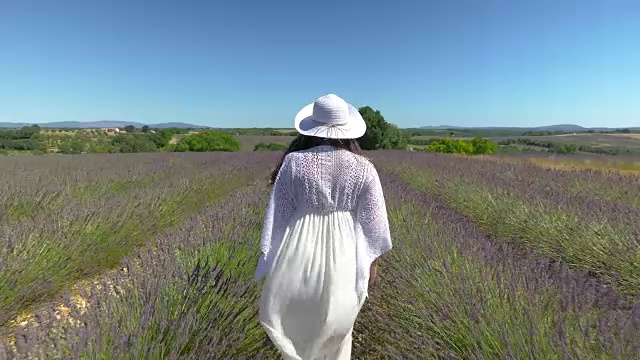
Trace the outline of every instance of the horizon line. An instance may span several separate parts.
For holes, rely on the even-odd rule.
[[[117,120],[102,120],[80,121],[72,120],[70,121],[29,122],[17,121],[0,121],[0,125],[5,124],[12,124],[28,126],[32,125],[45,126],[49,124],[64,123],[82,123],[87,124],[103,122],[114,122],[134,124],[138,124],[143,126],[160,125],[178,123],[195,127],[217,129],[266,129],[289,130],[295,131],[294,127],[262,126],[242,126],[238,127],[228,126],[223,126],[201,125],[180,121],[172,121],[153,123],[145,123],[137,121]],[[640,125],[633,125],[621,127],[595,126],[587,127],[583,125],[572,123],[555,123],[557,124],[524,126],[512,125],[485,125],[475,126],[453,125],[441,124],[443,125],[423,125],[402,127],[398,126],[399,129],[420,129],[429,130],[430,127],[434,130],[463,129],[481,129],[485,128],[492,129],[531,129],[548,127],[571,126],[575,126],[580,127],[586,130],[595,129],[639,129]]]

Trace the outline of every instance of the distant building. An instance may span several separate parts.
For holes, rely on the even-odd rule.
[[[100,130],[106,133],[120,133],[120,129],[118,128],[102,128]]]

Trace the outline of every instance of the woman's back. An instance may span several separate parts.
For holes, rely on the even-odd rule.
[[[284,191],[291,191],[290,195],[294,200],[296,210],[304,210],[308,212],[325,213],[335,211],[354,211],[357,207],[360,193],[367,178],[373,170],[373,165],[364,157],[346,150],[337,148],[327,145],[323,145],[306,150],[289,153],[283,165],[281,176],[283,186],[278,188]]]

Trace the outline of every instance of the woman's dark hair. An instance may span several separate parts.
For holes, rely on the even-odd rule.
[[[270,183],[274,184],[284,160],[289,153],[299,151],[306,150],[316,146],[327,145],[347,150],[358,155],[364,155],[357,139],[333,139],[302,135],[298,135],[289,145],[272,174],[271,173]]]

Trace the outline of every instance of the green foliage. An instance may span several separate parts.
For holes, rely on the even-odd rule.
[[[444,138],[439,140],[428,145],[425,149],[425,151],[430,152],[435,152],[449,154],[472,154],[474,149],[470,143],[460,140],[454,140],[450,138]]]
[[[0,130],[0,149],[8,154],[12,151],[27,153],[42,153],[57,152],[61,154],[100,153],[115,153],[154,152],[169,148],[169,142],[174,135],[189,133],[188,129],[171,128],[151,130],[148,126],[144,127],[137,133],[133,127],[127,127],[128,133],[106,135],[103,131],[82,129],[76,130],[65,129],[69,134],[61,134],[66,131],[55,129],[45,132],[41,132],[39,127],[31,126],[17,129]]]
[[[96,140],[91,142],[87,148],[87,152],[92,153],[115,153],[118,149],[104,136],[100,137],[100,135]]]
[[[42,139],[39,135],[41,130],[39,126],[34,125],[32,126],[26,126],[19,129],[14,129],[0,130],[0,149],[21,151],[42,150],[40,143]]]
[[[88,147],[88,143],[76,135],[63,139],[58,146],[58,151],[63,154],[78,154],[85,153]]]
[[[278,143],[259,143],[254,147],[254,151],[267,151],[265,152],[274,151],[284,151],[287,149],[287,145]]]
[[[0,140],[0,148],[11,150],[16,150],[21,151],[32,150],[37,148],[37,141],[34,139],[21,139],[17,140]]]
[[[142,134],[119,134],[114,137],[112,142],[114,147],[117,149],[117,152],[126,153],[151,152],[157,151],[156,145],[149,137]]]
[[[471,142],[473,149],[473,154],[495,154],[498,148],[497,144],[489,139],[479,137],[475,137]]]
[[[387,122],[382,115],[379,110],[375,110],[368,106],[360,107],[359,111],[367,125],[367,131],[364,136],[359,139],[360,145],[364,150],[391,149],[402,149],[406,148],[408,141],[407,137],[400,131],[396,125]]]
[[[175,151],[181,152],[185,152],[189,151],[194,152],[221,151],[231,152],[240,151],[240,142],[229,133],[218,131],[207,131],[185,137],[175,146]]]
[[[418,146],[426,146],[438,140],[437,138],[427,139],[409,138],[408,143],[408,144]]]
[[[20,129],[16,129],[0,130],[0,139],[8,139],[12,140],[27,139],[31,139],[40,133],[40,128],[37,124],[32,126],[24,126]]]
[[[574,154],[578,152],[579,148],[577,145],[573,144],[563,144],[565,145],[561,145],[557,150],[557,153],[560,154]]]
[[[581,152],[586,152],[598,154],[608,155],[612,155],[614,156],[619,154],[620,150],[616,148],[611,148],[593,147],[582,145],[577,148]],[[630,153],[630,149],[626,149],[626,154]]]
[[[426,146],[425,151],[449,154],[465,154],[470,155],[491,154],[495,154],[497,150],[497,145],[492,140],[477,137],[470,141],[447,138],[440,139],[432,141]]]
[[[190,131],[187,129],[167,128],[169,129],[161,129],[157,130],[153,133],[149,132],[150,133],[144,134],[152,141],[153,141],[158,149],[163,148],[167,148],[172,137],[179,134],[185,134]]]

